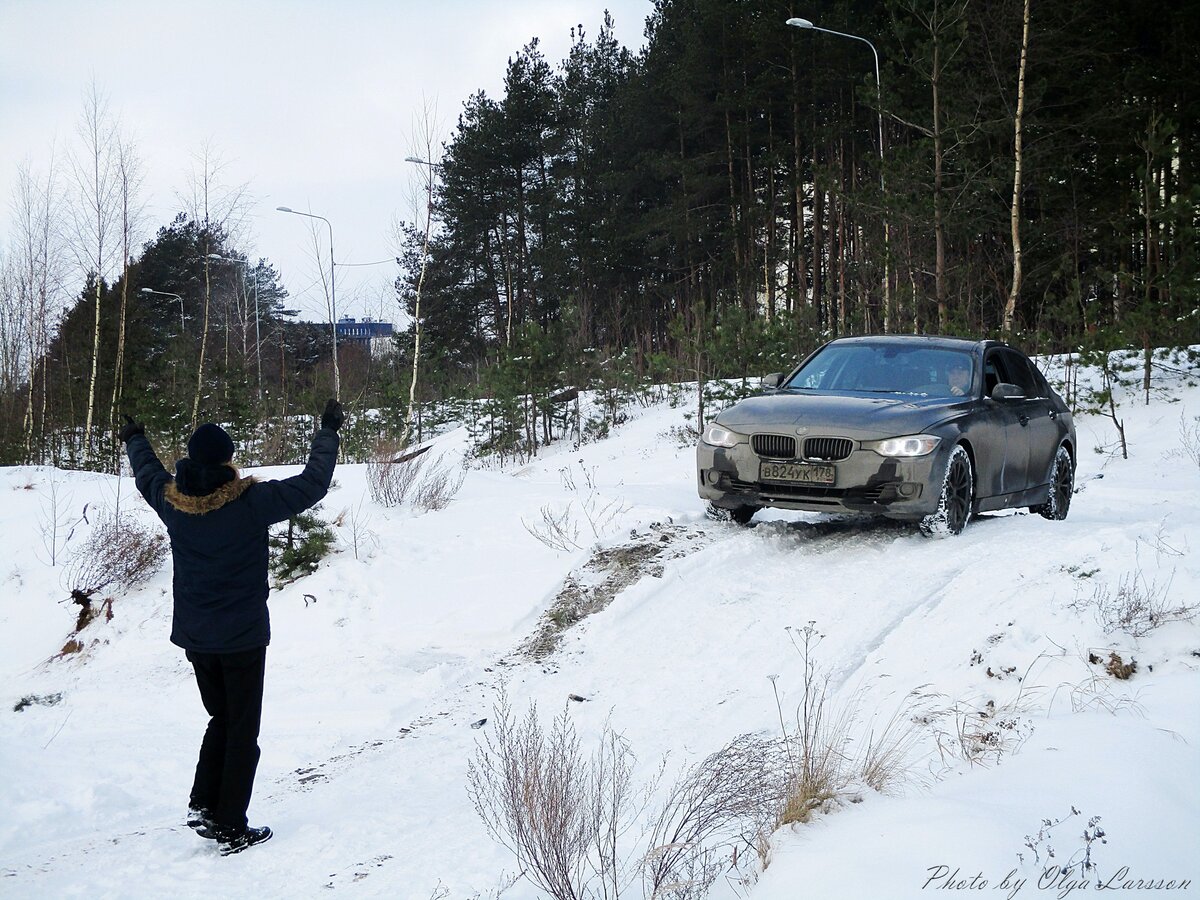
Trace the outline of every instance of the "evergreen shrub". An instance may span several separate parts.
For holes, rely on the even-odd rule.
[[[329,524],[318,517],[315,511],[320,507],[316,507],[289,519],[286,525],[271,535],[269,540],[270,550],[269,568],[276,580],[276,587],[288,584],[316,571],[321,560],[331,553],[337,538]]]

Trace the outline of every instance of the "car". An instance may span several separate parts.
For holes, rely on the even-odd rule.
[[[1024,507],[1054,521],[1067,518],[1073,492],[1077,448],[1075,427],[1069,408],[1027,356],[1003,342],[935,336],[877,335],[833,339],[809,355],[791,373],[770,375],[761,380],[764,391],[724,409],[704,428],[696,449],[698,491],[712,516],[745,524],[762,507],[874,515],[919,523],[925,535],[957,535],[979,512]]]

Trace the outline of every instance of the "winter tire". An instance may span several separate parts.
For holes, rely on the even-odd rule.
[[[753,516],[759,509],[759,507],[748,505],[739,506],[732,509],[719,507],[709,502],[706,507],[706,516],[711,520],[721,522],[733,522],[740,525],[747,525]]]
[[[1049,493],[1046,503],[1029,508],[1031,512],[1037,513],[1049,520],[1064,520],[1068,515],[1074,488],[1073,480],[1074,468],[1070,453],[1066,447],[1059,445],[1049,476]]]
[[[930,537],[961,534],[970,518],[973,501],[973,471],[970,456],[961,444],[955,446],[949,457],[936,511],[921,521],[920,528],[923,534]]]
[[[740,525],[747,525],[758,510],[758,507],[752,506],[740,506],[730,511],[730,517],[732,521]]]

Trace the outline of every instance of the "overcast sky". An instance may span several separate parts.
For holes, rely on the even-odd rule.
[[[308,226],[311,220],[275,211],[278,205],[320,214],[332,222],[337,263],[368,263],[396,256],[391,227],[397,217],[412,220],[411,190],[420,173],[403,158],[414,153],[415,121],[426,99],[437,108],[443,140],[451,134],[464,100],[478,89],[499,98],[507,59],[536,35],[550,64],[558,64],[570,46],[570,27],[581,23],[590,37],[598,33],[605,7],[614,14],[616,39],[633,49],[640,49],[651,0],[389,0],[211,0],[205,3],[143,0],[0,0],[0,248],[9,242],[10,201],[18,165],[28,159],[35,172],[44,171],[52,148],[60,155],[74,147],[84,94],[94,77],[125,132],[133,137],[144,165],[147,238],[178,211],[200,148],[207,142],[226,164],[220,179],[229,186],[246,183],[254,200],[241,250],[273,261],[305,318],[321,319],[325,309]],[[396,318],[390,283],[397,269],[391,265],[337,268],[338,313]]]

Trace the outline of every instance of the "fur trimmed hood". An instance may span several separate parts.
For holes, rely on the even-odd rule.
[[[171,480],[165,485],[163,495],[165,500],[173,507],[183,513],[194,515],[202,515],[216,510],[240,497],[257,480],[254,476],[241,477],[237,469],[230,464],[233,474],[233,479],[222,484],[209,493],[202,495],[186,494],[180,490],[175,480]]]

